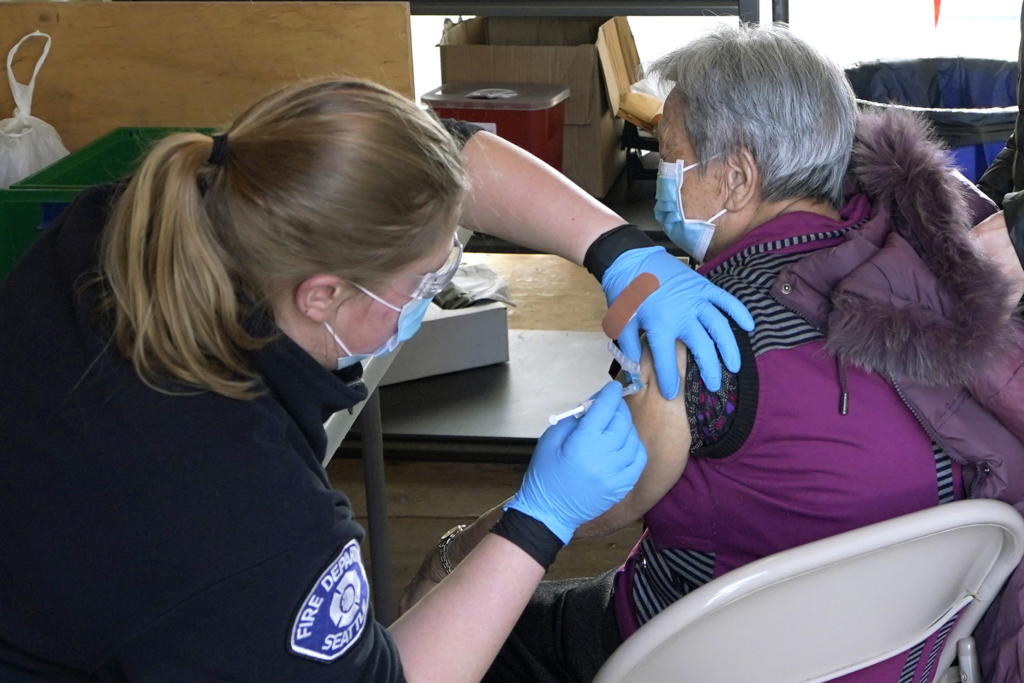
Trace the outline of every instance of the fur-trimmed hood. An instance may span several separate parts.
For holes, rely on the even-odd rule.
[[[870,216],[862,226],[850,230],[839,246],[819,250],[783,269],[772,288],[775,298],[802,314],[825,331],[828,349],[842,366],[846,362],[890,377],[927,433],[961,464],[969,497],[1003,500],[1024,514],[1024,321],[1010,315],[1010,283],[973,248],[967,232],[979,219],[996,209],[972,210],[970,189],[950,172],[949,156],[931,138],[928,126],[908,112],[893,111],[861,115],[848,180],[873,203]],[[988,679],[1001,682],[1018,681],[1024,655],[1024,574],[1019,567],[975,634]]]
[[[948,153],[932,138],[928,125],[911,113],[900,111],[861,114],[847,182],[870,199],[873,208],[866,224],[850,231],[844,244],[814,253],[785,269],[776,284],[774,296],[826,329],[828,350],[840,360],[879,373],[931,385],[954,386],[966,384],[1006,349],[1012,334],[1007,323],[1010,283],[973,248],[967,232],[981,216],[968,206],[969,188],[951,172]]]

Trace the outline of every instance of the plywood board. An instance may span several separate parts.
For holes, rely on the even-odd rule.
[[[53,36],[52,50],[38,80],[32,113],[54,125],[71,151],[117,126],[217,126],[225,124],[268,91],[299,79],[347,75],[375,80],[411,98],[413,91],[409,14],[407,2],[155,2],[133,3],[0,3],[0,55],[5,53],[23,35],[37,29]],[[34,38],[20,53],[15,63],[15,75],[26,83],[44,41]],[[7,88],[0,85],[0,119],[8,117],[14,106]]]

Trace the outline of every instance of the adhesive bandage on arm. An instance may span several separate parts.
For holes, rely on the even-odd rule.
[[[602,329],[609,338],[608,351],[628,376],[629,382],[623,386],[623,397],[637,393],[644,386],[640,379],[640,362],[629,359],[615,343],[615,341],[643,303],[660,285],[658,278],[650,273],[640,273],[611,304],[602,321]],[[569,410],[549,416],[549,423],[553,425],[564,419],[571,417],[582,417],[593,403],[593,399],[588,399]]]
[[[660,282],[654,274],[644,272],[637,276],[615,299],[611,304],[602,320],[602,328],[608,338],[613,340],[618,339],[624,329],[646,299],[659,288]]]

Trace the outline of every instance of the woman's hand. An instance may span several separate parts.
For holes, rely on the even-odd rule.
[[[671,255],[662,246],[628,250],[616,259],[604,274],[602,285],[610,305],[640,273],[650,272],[661,282],[659,288],[645,300],[617,340],[622,350],[630,359],[639,360],[641,355],[640,330],[646,330],[648,343],[652,351],[658,387],[665,398],[671,400],[678,395],[680,373],[686,369],[676,364],[675,343],[679,339],[689,348],[708,388],[716,392],[722,382],[719,355],[730,372],[738,372],[740,367],[740,351],[727,318],[726,313],[744,330],[753,331],[754,320],[743,304],[732,295],[718,287]]]
[[[1009,302],[1014,308],[1024,295],[1024,270],[1011,241],[1003,212],[997,212],[984,220],[972,229],[969,234],[974,244],[984,256],[994,263],[1001,273],[1014,284],[1014,288]]]
[[[475,521],[449,539],[446,549],[446,557],[451,568],[457,567],[490,531],[501,518],[504,506],[512,499],[507,499],[478,517]],[[440,557],[439,547],[436,543],[426,555],[417,572],[404,589],[399,601],[398,614],[403,614],[407,611],[443,580],[447,575]]]
[[[568,418],[551,427],[541,436],[520,490],[508,505],[541,522],[564,543],[569,542],[578,526],[602,514],[629,492],[645,467],[647,456],[622,397],[622,386],[616,382],[609,382],[596,396],[588,412],[581,418]]]

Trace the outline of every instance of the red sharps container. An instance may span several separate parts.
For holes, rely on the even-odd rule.
[[[568,87],[557,85],[523,83],[450,83],[423,95],[422,101],[443,117],[460,119],[477,125],[527,150],[557,169],[561,170],[565,100],[571,95]]]

